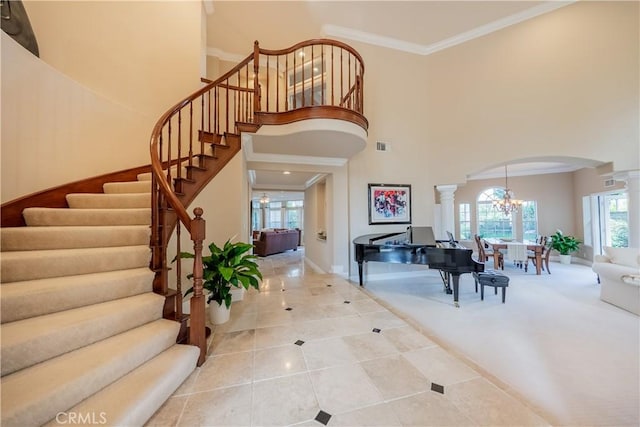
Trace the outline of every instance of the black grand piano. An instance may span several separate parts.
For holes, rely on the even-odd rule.
[[[405,232],[371,234],[358,237],[353,241],[355,249],[355,259],[358,264],[359,282],[363,287],[363,264],[368,261],[428,265],[430,269],[435,269],[439,270],[447,293],[453,293],[454,305],[458,307],[459,278],[462,273],[484,272],[484,264],[472,259],[472,250],[464,248],[457,244],[451,235],[449,240],[436,240],[431,227],[408,227]]]

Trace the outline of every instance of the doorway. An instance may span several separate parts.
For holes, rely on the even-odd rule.
[[[602,254],[604,246],[617,247],[628,247],[629,241],[628,212],[628,196],[626,191],[621,190],[617,190],[612,192],[589,196],[589,202],[591,209],[585,209],[585,231],[585,244],[589,244],[589,237],[591,237],[594,250],[594,254]],[[590,211],[590,219],[586,214]]]

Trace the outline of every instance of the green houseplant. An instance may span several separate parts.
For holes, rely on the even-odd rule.
[[[234,287],[247,289],[252,288],[259,289],[259,280],[263,279],[255,260],[257,256],[247,253],[253,248],[252,244],[240,242],[232,243],[229,238],[221,249],[214,243],[209,244],[210,255],[202,257],[203,265],[203,289],[208,292],[207,302],[210,306],[210,313],[213,323],[223,323],[219,321],[214,322],[214,309],[218,308],[229,310],[232,302],[231,288]],[[194,258],[194,254],[187,252],[182,252],[175,258]],[[194,291],[192,286],[185,293],[185,297]],[[194,276],[190,274],[186,277],[190,279]],[[213,300],[218,304],[210,304]],[[228,320],[228,311],[225,316]]]
[[[557,230],[555,234],[551,235],[551,241],[549,247],[554,250],[558,251],[560,255],[560,263],[570,264],[570,257],[571,253],[578,251],[580,246],[581,241],[572,236],[564,235],[561,230]]]

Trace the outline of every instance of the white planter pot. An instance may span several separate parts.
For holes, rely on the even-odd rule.
[[[232,302],[240,301],[244,299],[243,298],[245,293],[245,289],[243,287],[239,288],[233,287],[230,292],[232,296]]]
[[[217,325],[222,324],[228,321],[230,317],[230,306],[228,309],[224,303],[221,305],[214,301],[209,304],[209,312],[210,320],[212,324]]]
[[[560,263],[563,264],[567,265],[571,264],[571,255],[564,255],[560,254],[559,257]]]

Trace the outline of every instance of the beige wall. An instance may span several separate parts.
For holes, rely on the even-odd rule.
[[[189,209],[191,211],[197,206],[202,207],[205,212],[203,216],[207,221],[207,242],[215,242],[220,246],[228,239],[233,238],[232,241],[248,241],[247,217],[240,214],[243,208],[248,209],[246,198],[246,183],[244,175],[243,157],[241,151],[231,160],[194,201]]]
[[[2,65],[1,190],[2,203],[48,188],[106,173],[150,163],[148,149],[150,126],[147,116],[100,96],[38,59],[2,32]]]
[[[163,112],[199,87],[202,34],[201,29],[201,1],[27,1],[25,6],[38,41],[42,60],[84,85],[106,97],[150,116],[154,122]]]
[[[638,4],[634,2],[579,2],[550,13],[426,57],[348,41],[364,57],[366,68],[365,112],[370,124],[368,146],[350,161],[346,192],[348,196],[348,236],[336,236],[332,259],[325,259],[325,253],[307,244],[307,255],[318,264],[338,264],[341,251],[347,250],[349,259],[353,258],[351,240],[366,233],[403,231],[404,225],[371,226],[367,224],[367,183],[412,184],[412,218],[415,225],[432,225],[437,218],[435,185],[457,184],[456,201],[460,201],[468,191],[476,199],[478,182],[466,182],[466,176],[506,162],[525,160],[601,161],[611,162],[615,171],[639,169],[640,160],[638,142]],[[595,185],[586,188],[577,174],[555,174],[536,177],[538,185],[514,177],[512,183],[518,197],[539,200],[541,232],[549,233],[558,228],[581,236],[581,191],[598,191]],[[370,274],[393,272],[414,267],[374,265],[368,267]],[[375,141],[391,142],[391,151],[384,153],[375,152]],[[344,219],[332,211],[335,224]],[[306,217],[307,232],[313,221]],[[217,47],[225,49],[224,39]]]
[[[187,210],[193,218],[193,208],[200,207],[204,210],[203,217],[206,222],[205,236],[203,255],[208,256],[210,252],[208,247],[212,242],[221,248],[229,238],[233,242],[250,242],[248,227],[248,218],[238,212],[247,212],[248,207],[246,174],[244,169],[242,152],[238,152],[234,157],[210,183],[198,195]],[[180,237],[181,251],[193,252],[193,243],[190,239],[190,234],[183,229]],[[193,271],[193,260],[187,259],[182,261],[183,270],[183,283],[188,284],[183,292],[191,286],[185,276]],[[167,259],[172,260],[177,252],[176,247],[176,237],[175,232],[168,247]],[[175,280],[174,274],[169,274],[172,285]]]
[[[201,1],[123,2],[28,1],[25,5],[39,45],[40,59],[16,50],[3,33],[2,50],[2,202],[61,184],[105,173],[150,163],[148,147],[152,127],[164,111],[199,87],[201,43],[203,39],[200,25]]]
[[[427,57],[425,69],[425,112],[427,140],[436,155],[433,159],[451,159],[455,165],[438,161],[430,163],[430,172],[443,183],[463,183],[464,174],[480,170],[488,166],[516,159],[562,156],[594,159],[605,162],[611,161],[617,171],[638,169],[640,163],[638,141],[639,124],[638,85],[638,2],[579,2],[550,13]]]
[[[465,184],[456,193],[456,202],[477,184],[466,182],[466,175],[517,160],[587,159],[612,163],[615,171],[636,170],[640,167],[638,80],[638,2],[579,2],[553,12],[426,57],[350,42],[363,56],[366,67],[365,113],[370,123],[368,147],[350,161],[350,239],[369,233],[402,231],[402,226],[367,226],[367,183],[412,184],[413,222],[417,225],[434,224],[434,185]],[[574,181],[569,177],[544,189],[510,180],[519,198],[532,198],[552,204],[554,208],[542,208],[541,219],[545,231],[560,228],[582,235],[579,204]],[[391,142],[391,152],[375,152],[377,140]],[[369,266],[372,272],[389,270],[387,266]]]
[[[305,230],[304,237],[305,256],[312,264],[313,268],[325,272],[329,272],[331,263],[331,257],[330,242],[334,241],[335,237],[329,235],[324,217],[322,218],[326,213],[326,180],[311,186],[305,190],[304,199],[304,226]],[[327,230],[327,240],[321,240],[317,238],[317,232],[321,229]]]
[[[509,177],[509,187],[514,191],[516,199],[527,200],[533,200],[537,202],[538,210],[538,229],[540,234],[549,235],[560,229],[565,233],[574,235],[582,233],[582,229],[575,229],[576,225],[574,221],[576,208],[573,197],[574,191],[574,185],[572,173],[556,173],[532,176],[516,177]],[[472,233],[477,233],[477,213],[475,207],[479,193],[493,187],[504,187],[504,178],[469,181],[455,191],[456,228],[459,224],[458,207],[460,203],[467,203],[471,204],[472,228]]]

